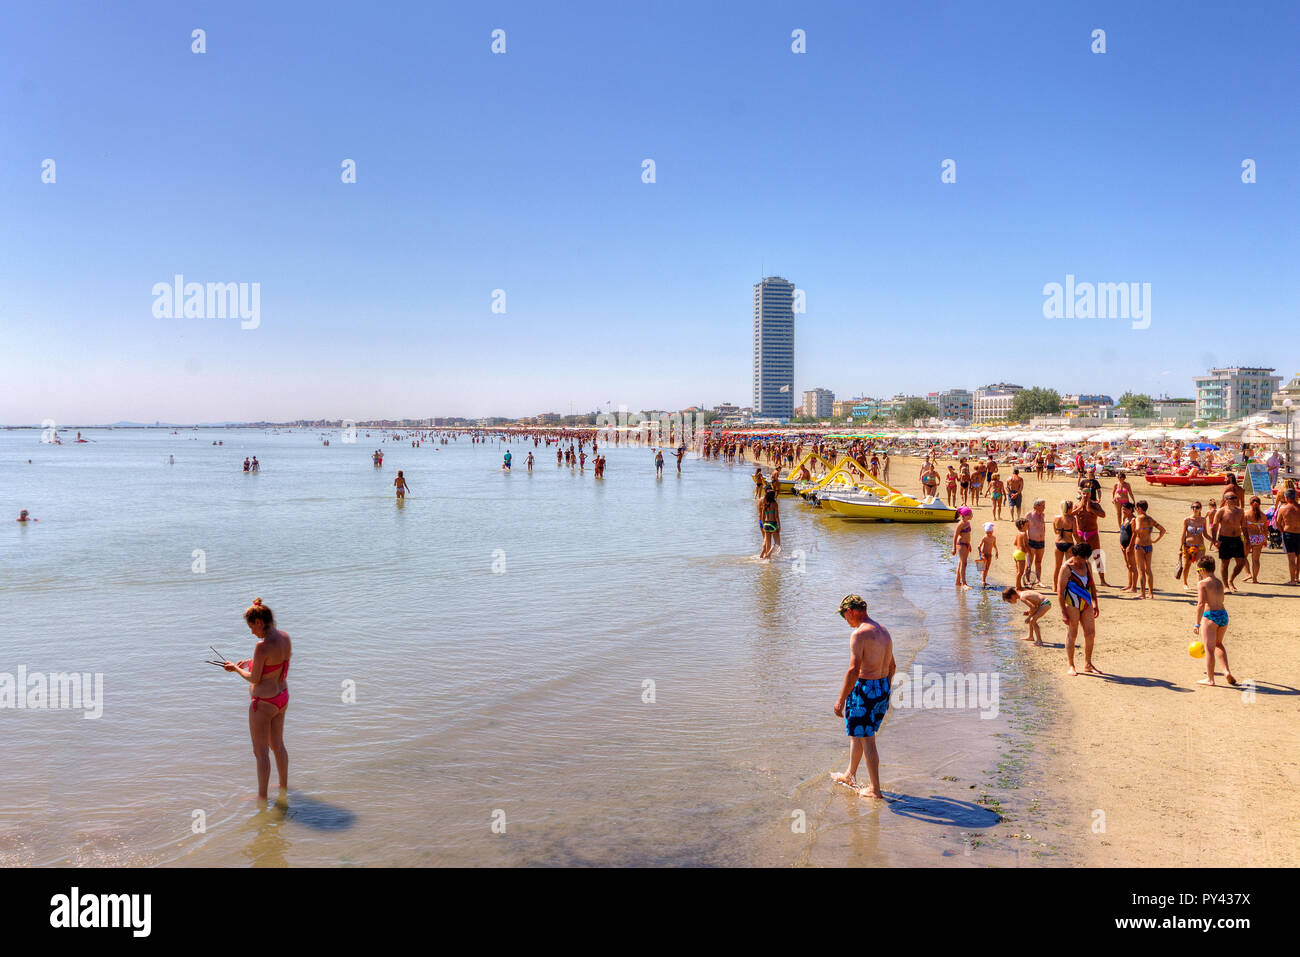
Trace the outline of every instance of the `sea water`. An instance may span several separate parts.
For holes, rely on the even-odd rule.
[[[102,674],[102,716],[89,720],[78,709],[0,708],[6,788],[0,807],[0,864],[369,865],[725,865],[1015,863],[1013,851],[988,852],[1004,823],[987,797],[1014,734],[1010,722],[1023,685],[1008,627],[1012,613],[993,591],[954,591],[949,526],[855,524],[783,497],[781,557],[762,562],[750,467],[686,457],[680,476],[671,457],[657,478],[649,448],[605,446],[607,477],[556,464],[554,446],[462,439],[445,445],[314,430],[85,430],[86,444],[42,444],[39,430],[0,431],[0,568],[0,672]],[[846,593],[860,592],[893,635],[899,671],[999,675],[1000,710],[946,707],[891,709],[879,738],[887,803],[865,800],[827,780],[847,759],[843,722],[832,710],[847,668],[849,630],[835,612]],[[256,801],[246,682],[207,663],[211,644],[232,660],[251,656],[254,642],[240,615],[261,596],[294,641],[285,737],[291,763],[288,805],[267,809]],[[400,467],[412,488],[404,503],[395,501],[392,482]],[[257,455],[261,472],[243,473],[243,458]],[[21,507],[41,521],[13,523]],[[515,468],[499,467],[509,447]]]

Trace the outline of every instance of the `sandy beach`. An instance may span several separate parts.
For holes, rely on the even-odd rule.
[[[1287,579],[1284,553],[1266,549],[1261,559],[1261,586],[1238,581],[1239,594],[1226,597],[1231,623],[1225,643],[1234,673],[1247,689],[1198,687],[1205,663],[1189,655],[1196,595],[1173,580],[1179,528],[1192,500],[1206,501],[1216,488],[1162,488],[1129,477],[1136,496],[1150,501],[1150,514],[1170,532],[1153,550],[1156,598],[1144,600],[1118,593],[1126,577],[1110,493],[1116,479],[1102,477],[1101,547],[1106,551],[1110,588],[1102,588],[1094,661],[1106,677],[1068,676],[1064,649],[1065,627],[1055,609],[1043,619],[1044,648],[1024,643],[1023,649],[1054,690],[1060,711],[1047,733],[1048,773],[1060,802],[1076,817],[1088,865],[1295,866],[1295,835],[1300,829],[1300,763],[1294,738],[1300,695],[1294,648],[1300,611],[1300,590],[1277,583]],[[1064,498],[1074,498],[1077,482],[1071,475],[1040,483],[1030,474],[1025,487],[1025,511],[1038,496],[1046,499],[1049,525]],[[1013,523],[1002,520],[997,529],[1000,555],[989,578],[1000,587],[1014,583]],[[909,493],[919,492],[919,458],[895,457],[890,483]],[[987,503],[973,510],[976,529],[992,517]],[[1043,566],[1054,560],[1049,543]],[[970,578],[979,581],[972,561]]]

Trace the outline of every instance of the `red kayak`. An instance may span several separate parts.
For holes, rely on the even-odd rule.
[[[1228,483],[1226,474],[1180,475],[1165,473],[1150,473],[1145,476],[1147,483],[1164,486],[1197,486],[1222,485]]]

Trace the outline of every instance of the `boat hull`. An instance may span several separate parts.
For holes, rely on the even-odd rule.
[[[887,522],[912,523],[938,523],[955,522],[957,518],[956,510],[947,508],[928,508],[917,506],[900,506],[844,501],[828,496],[819,500],[822,507],[827,508],[846,518]]]
[[[1167,474],[1149,474],[1144,477],[1149,484],[1164,486],[1199,486],[1222,485],[1227,483],[1227,475],[1213,475],[1187,476]]]

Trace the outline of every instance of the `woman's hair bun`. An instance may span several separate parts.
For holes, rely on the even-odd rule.
[[[253,599],[252,606],[261,606],[263,602],[262,603],[262,598],[258,597]]]

